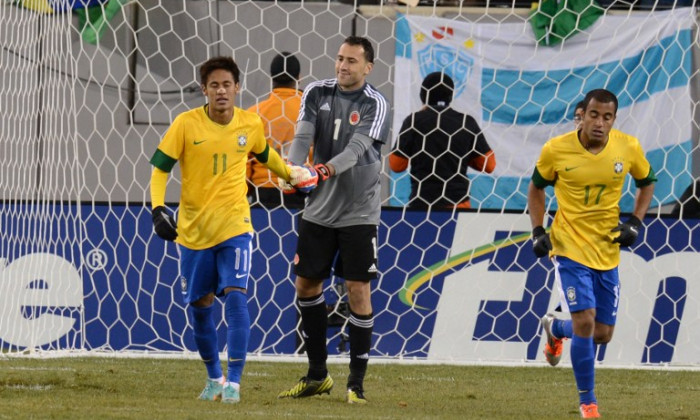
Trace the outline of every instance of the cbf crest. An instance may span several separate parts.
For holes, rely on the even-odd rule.
[[[566,291],[566,296],[568,301],[573,304],[574,303],[576,302],[576,292],[575,288],[571,287],[568,287]]]
[[[447,45],[435,44],[429,44],[427,47],[417,53],[418,62],[422,78],[433,72],[442,71],[449,75],[453,80],[455,85],[454,100],[465,90],[474,62],[474,58],[455,47]]]
[[[238,146],[240,147],[244,147],[247,143],[247,135],[243,134],[239,134],[237,139],[238,141]]]
[[[614,162],[614,173],[617,174],[621,174],[623,171],[624,167],[623,162],[619,159],[615,159]]]

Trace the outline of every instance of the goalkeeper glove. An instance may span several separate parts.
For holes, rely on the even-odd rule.
[[[532,233],[533,237],[533,250],[536,256],[540,258],[548,255],[549,251],[553,250],[549,234],[545,230],[542,226],[538,226],[534,228]]]
[[[307,194],[311,192],[317,186],[318,180],[318,176],[313,167],[291,165],[290,168],[290,180],[289,182],[293,188],[302,193]]]
[[[619,236],[613,239],[613,243],[618,243],[622,246],[630,246],[634,244],[638,236],[642,223],[636,216],[632,215],[627,221],[618,225],[618,226],[611,230],[611,232],[620,232]]]
[[[172,241],[176,239],[178,235],[175,221],[171,215],[169,214],[164,206],[158,206],[152,210],[152,218],[155,232],[158,236],[167,241]]]
[[[290,183],[286,181],[282,178],[278,178],[278,184],[284,195],[285,194],[294,194],[298,192]]]
[[[315,165],[313,167],[318,175],[318,182],[324,181],[328,179],[331,175],[329,168],[324,164],[320,163]]]

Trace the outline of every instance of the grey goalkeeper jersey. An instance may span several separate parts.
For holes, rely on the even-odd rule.
[[[315,82],[307,86],[303,94],[298,123],[309,122],[313,128],[313,164],[326,163],[344,151],[354,136],[366,136],[372,140],[372,144],[359,158],[355,165],[321,183],[309,196],[303,215],[303,219],[328,227],[340,227],[356,225],[379,224],[381,204],[380,182],[382,145],[387,142],[389,133],[389,103],[381,93],[368,83],[358,90],[352,91],[340,91],[335,78]],[[308,155],[308,150],[293,145],[289,158],[294,163],[302,163]]]

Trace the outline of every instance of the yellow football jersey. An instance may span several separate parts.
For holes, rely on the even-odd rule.
[[[211,247],[240,234],[253,231],[247,198],[246,167],[249,153],[262,153],[267,146],[261,119],[257,114],[235,107],[232,122],[226,125],[219,125],[208,117],[206,105],[180,114],[168,129],[151,161],[153,165],[169,173],[178,160],[181,168],[181,195],[177,221],[178,238],[175,242],[192,249],[203,249]]]
[[[610,232],[619,224],[619,204],[626,175],[630,174],[640,185],[656,180],[638,139],[614,129],[609,134],[609,139],[604,149],[596,155],[589,152],[581,145],[576,130],[551,139],[543,146],[532,181],[539,187],[553,183],[558,206],[551,230],[552,254],[564,256],[594,269],[606,270],[619,266],[619,245],[611,242],[619,234]],[[542,179],[536,179],[538,172]]]

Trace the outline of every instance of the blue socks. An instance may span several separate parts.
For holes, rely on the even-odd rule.
[[[596,401],[594,392],[595,374],[594,368],[595,356],[595,349],[593,337],[582,337],[573,335],[571,343],[571,349],[570,353],[573,370],[579,394],[580,404],[589,404]]]
[[[201,358],[205,365],[210,379],[217,379],[223,376],[219,357],[216,327],[212,316],[213,310],[213,306],[202,308],[190,306],[193,317],[193,321],[194,339]]]
[[[551,331],[554,336],[560,339],[567,338],[571,339],[573,335],[573,329],[571,320],[565,320],[555,319],[552,324]]]
[[[235,290],[228,293],[225,298],[225,315],[227,326],[228,371],[227,382],[240,383],[247,352],[250,333],[250,318],[247,305],[247,296],[242,292]]]
[[[227,326],[228,370],[227,382],[240,383],[247,352],[250,332],[250,318],[247,305],[247,297],[243,292],[233,291],[227,294],[225,300],[225,315]],[[223,376],[219,355],[216,325],[213,319],[214,305],[206,308],[201,308],[190,306],[192,312],[194,336],[198,351],[205,365],[210,379],[217,379]]]

